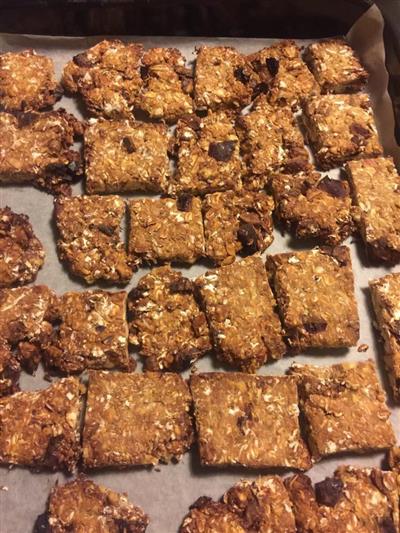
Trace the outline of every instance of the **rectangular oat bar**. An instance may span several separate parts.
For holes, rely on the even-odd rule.
[[[91,371],[89,375],[89,387],[83,435],[83,461],[86,468],[94,468],[112,466],[153,465],[179,459],[191,446],[193,439],[193,431],[190,413],[191,399],[187,384],[180,375],[172,373],[114,373],[98,371]]]
[[[211,270],[195,280],[200,294],[200,298],[208,320],[215,350],[221,361],[243,371],[254,372],[267,361],[281,358],[285,352],[285,345],[282,339],[282,330],[278,315],[275,310],[276,303],[268,282],[262,259],[257,255],[242,260],[215,270]]]
[[[359,322],[356,299],[354,293],[354,281],[349,248],[345,246],[315,248],[307,251],[284,253],[267,257],[267,269],[270,275],[272,287],[277,300],[279,311],[290,347],[296,352],[309,348],[323,347],[328,348],[338,348],[356,345],[359,337]]]
[[[259,376],[241,373],[207,373],[191,375],[190,385],[194,403],[194,409],[201,463],[210,466],[240,465],[253,468],[286,467],[307,470],[311,465],[309,454],[300,434],[298,402],[296,380],[291,377]]]

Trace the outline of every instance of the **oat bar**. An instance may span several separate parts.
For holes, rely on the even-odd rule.
[[[248,56],[254,70],[259,85],[255,88],[256,92],[266,93],[270,104],[297,109],[302,98],[319,94],[319,87],[313,76],[301,58],[300,49],[294,41],[285,40],[268,47]]]
[[[321,88],[321,93],[350,93],[362,90],[368,80],[368,72],[363,68],[350,45],[344,39],[326,39],[321,41],[310,44],[305,51],[304,58]]]
[[[93,283],[99,280],[121,284],[128,283],[132,275],[132,270],[129,264],[124,242],[120,236],[120,229],[125,213],[126,208],[125,201],[119,196],[93,196],[60,197],[55,202],[54,214],[59,235],[59,239],[57,243],[60,260],[67,263],[72,273],[82,278],[89,284]]]
[[[384,359],[394,399],[398,402],[400,401],[400,324],[399,320],[400,312],[400,273],[393,273],[369,282],[371,296],[377,322],[377,328],[384,344]]]
[[[36,236],[30,223],[27,215],[14,213],[8,206],[0,209],[0,288],[7,287],[14,285],[22,285],[34,281],[39,270],[42,266],[44,262],[45,254],[42,244]]]
[[[134,360],[128,355],[128,327],[126,317],[126,308],[127,296],[126,292],[109,292],[101,290],[78,292],[67,292],[59,298],[53,311],[54,318],[57,322],[57,327],[46,346],[45,351],[45,360],[48,366],[55,368],[67,373],[81,372],[88,368],[101,369],[109,369],[116,368],[129,371],[134,370]]]
[[[132,116],[134,107],[142,86],[142,80],[140,76],[140,64],[143,53],[143,45],[136,43],[125,44],[118,40],[104,40],[85,51],[74,56],[72,60],[68,62],[63,71],[62,82],[66,90],[72,94],[80,94],[90,114],[112,118],[128,118]]]
[[[272,172],[286,170],[290,172],[294,169],[300,169],[307,166],[309,158],[300,129],[290,108],[270,105],[264,95],[258,97],[249,113],[238,117],[236,121],[237,132],[241,142],[241,151],[246,167],[246,176],[242,178],[246,188],[262,188],[270,182]]]
[[[383,471],[377,468],[359,468],[348,466],[341,466],[335,472],[333,477],[329,477],[313,486],[309,477],[303,474],[299,474],[285,480],[286,486],[292,500],[296,519],[297,531],[301,533],[337,533],[341,532],[358,533],[394,533],[399,530],[398,491],[395,475],[391,472]]]
[[[172,198],[145,199],[133,200],[129,203],[130,220],[129,243],[129,251],[133,264],[138,265],[143,263],[174,262],[192,264],[204,254],[204,238],[200,199],[186,194],[176,199]]]
[[[368,95],[363,93],[346,95],[324,95],[305,99],[303,106],[303,118],[308,139],[313,151],[317,163],[321,169],[329,169],[343,164],[350,159],[365,157],[373,157],[382,154],[382,148],[379,141],[370,101]]]
[[[60,108],[54,111],[39,113],[0,113],[0,136],[2,140],[2,148],[0,152],[0,183],[6,183],[17,184],[30,183],[39,188],[55,194],[71,194],[71,182],[80,178],[82,174],[79,152],[72,149],[75,137],[82,135],[82,124],[72,115]]]
[[[164,125],[139,122],[135,122],[131,120],[114,120],[92,119],[85,131],[86,190],[89,194],[98,193],[121,193],[138,191],[153,192],[160,192],[166,189],[169,175],[169,161],[167,153],[168,143],[167,130]]]
[[[337,348],[356,345],[359,337],[359,321],[354,291],[354,281],[349,248],[344,246],[315,248],[310,251],[290,252],[267,257],[267,267],[289,344],[294,352],[316,347]]]
[[[299,239],[315,239],[320,243],[334,246],[344,241],[354,230],[352,202],[348,182],[341,180],[333,179],[328,176],[322,176],[311,168],[294,174],[281,173],[273,176],[272,188],[276,206],[275,214],[286,229]]]
[[[285,345],[282,339],[282,331],[280,322],[275,309],[276,303],[270,287],[262,260],[259,256],[252,256],[238,262],[207,272],[196,280],[202,302],[209,324],[214,346],[220,360],[243,371],[254,372],[267,361],[281,358],[285,351]]]
[[[29,49],[19,52],[10,52],[0,54],[0,109],[7,111],[24,111],[41,110],[52,106],[62,95],[62,88],[57,82],[55,78],[54,64],[52,59],[42,55],[38,55],[33,49]]]
[[[214,502],[211,498],[205,497],[200,497],[189,507],[190,511],[185,517],[179,529],[179,533],[211,533],[215,532],[222,533],[247,533],[240,517],[230,510],[226,504],[219,502]]]
[[[131,503],[125,494],[116,492],[96,483],[81,474],[77,478],[63,485],[56,484],[51,490],[45,514],[40,516],[36,523],[41,525],[42,529],[38,531],[49,531],[49,533],[62,533],[84,531],[88,533],[114,533],[118,532],[145,533],[149,520],[147,516],[138,506]]]
[[[309,365],[293,364],[289,373],[297,378],[299,387],[300,408],[306,420],[308,444],[315,459],[342,452],[353,452],[364,453],[388,448],[394,444],[395,439],[390,420],[390,412],[385,402],[386,398],[378,380],[375,366],[371,360],[362,362],[337,364],[329,367],[320,367]]]
[[[65,378],[55,382],[47,389],[30,392],[18,392],[0,399],[0,463],[50,468],[54,470],[64,469],[70,472],[74,470],[80,454],[79,435],[79,420],[81,405],[82,386],[77,378]]]
[[[149,274],[142,277],[137,286],[129,293],[128,306],[129,325],[130,331],[129,339],[132,345],[139,347],[140,353],[145,359],[146,368],[152,370],[181,370],[195,361],[211,350],[210,335],[205,315],[200,309],[195,299],[193,282],[168,266],[153,269]]]
[[[0,397],[3,396],[15,393],[19,390],[19,379],[21,370],[20,363],[12,352],[9,345],[4,341],[0,339]]]
[[[232,47],[219,46],[215,47],[202,46],[197,49],[197,56],[195,68],[194,89],[194,98],[197,109],[239,109],[244,107],[250,103],[252,92],[252,77],[251,66],[245,57]]]
[[[241,373],[204,373],[191,376],[190,385],[193,399],[200,457],[202,465],[216,466],[239,465],[255,468],[274,467],[287,467],[305,470],[311,466],[309,454],[300,434],[298,401],[296,381],[293,377],[259,376]]]
[[[187,385],[180,375],[171,373],[156,373],[148,372],[143,374],[91,371],[89,377],[89,388],[83,435],[83,464],[88,468],[112,466],[149,465],[177,460],[190,448],[193,440],[193,432],[190,414],[191,398]]]
[[[379,158],[351,161],[347,164],[346,169],[349,179],[355,204],[358,208],[356,215],[357,224],[363,240],[372,254],[377,259],[390,262],[400,261],[400,206],[399,202],[400,182],[400,177],[396,170],[392,158],[388,157],[379,157]]]
[[[234,126],[234,117],[222,112],[209,113],[205,118],[201,119],[195,115],[183,118],[178,122],[175,132],[176,171],[170,182],[169,190],[170,194],[189,193],[196,195],[228,190],[239,190],[241,186],[242,163],[240,158],[239,139]]]
[[[274,207],[272,197],[261,192],[249,192],[245,191],[238,193],[231,191],[213,193],[206,196],[202,204],[205,240],[205,255],[218,265],[226,265],[235,261],[236,254],[249,255],[263,251],[272,244],[273,236],[272,212]]]
[[[177,48],[150,48],[144,55],[142,59],[143,87],[137,103],[138,107],[154,119],[163,119],[170,123],[174,123],[182,116],[193,113],[193,103],[192,99],[193,85],[193,75],[191,69],[186,67],[186,60]]]

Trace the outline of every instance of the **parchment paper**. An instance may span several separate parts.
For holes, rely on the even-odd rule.
[[[157,469],[135,468],[120,471],[112,470],[89,473],[93,479],[115,490],[127,492],[131,501],[141,506],[150,517],[149,533],[175,533],[189,507],[199,496],[206,495],[216,498],[241,478],[252,478],[261,473],[271,473],[271,470],[257,471],[240,468],[212,469],[200,466],[195,445],[191,453],[186,454],[180,464],[162,465]],[[360,344],[365,343],[370,347],[366,353],[358,353],[356,347],[341,353],[319,351],[269,364],[260,369],[259,374],[283,374],[293,361],[324,365],[346,361],[364,360],[369,357],[376,360],[385,390],[389,390],[381,362],[381,352],[372,328],[372,316],[367,290],[368,280],[382,276],[391,269],[368,265],[362,244],[350,240],[346,242],[351,248],[361,326]],[[56,481],[65,482],[64,476],[59,473],[34,473],[27,469],[19,468],[8,469],[3,467],[0,471],[0,484],[9,490],[0,490],[0,533],[26,533],[31,531],[36,517],[45,510],[45,504],[49,491]],[[371,73],[370,90],[376,110],[376,117],[380,133],[386,152],[400,161],[400,151],[393,138],[393,116],[386,89],[387,79],[382,38],[382,21],[376,8],[372,8],[355,24],[348,37]],[[47,255],[45,264],[36,281],[46,284],[60,293],[69,290],[83,290],[87,287],[72,280],[57,258],[54,231],[51,223],[53,197],[29,187],[2,187],[0,191],[0,206],[9,205],[12,209],[29,215],[35,231],[45,246]],[[5,51],[32,48],[53,58],[59,75],[64,64],[74,55],[99,41],[102,37],[70,38],[4,35],[0,36],[0,50]],[[188,60],[193,59],[194,46],[203,43],[232,45],[244,52],[254,51],[274,41],[267,39],[196,39],[175,37],[129,38],[124,39],[141,41],[147,46],[174,46],[181,49]],[[317,481],[332,473],[338,464],[370,465],[381,466],[383,454],[364,456],[345,456],[325,460],[314,466],[309,475]],[[50,386],[42,377],[43,373],[40,368],[35,378],[24,374],[21,380],[22,389],[30,390]],[[275,241],[266,252],[276,253],[294,248],[289,236],[284,237],[275,231]],[[64,97],[58,105],[81,116],[80,110],[74,100]],[[206,357],[196,365],[202,371],[218,370],[217,363]],[[399,439],[400,408],[391,406],[393,423]],[[204,271],[204,267],[196,265],[184,271],[190,277],[195,277]],[[133,278],[127,290],[135,286],[139,278],[144,275],[146,269],[141,269]],[[297,250],[307,246],[299,241],[294,244]],[[79,195],[83,188],[77,184],[74,192]]]

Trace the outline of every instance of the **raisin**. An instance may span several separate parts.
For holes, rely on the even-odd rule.
[[[250,253],[255,253],[258,249],[258,244],[257,233],[253,225],[248,223],[243,223],[241,222],[238,229],[237,234],[238,239],[241,243],[243,247],[245,252]]]
[[[234,77],[239,81],[244,84],[248,83],[250,79],[250,76],[244,72],[244,71],[243,67],[239,67],[235,69],[234,73]]]
[[[273,57],[270,57],[266,59],[266,63],[268,70],[271,75],[272,76],[276,76],[279,70],[279,60]]]
[[[314,321],[306,322],[304,324],[304,329],[309,333],[313,334],[321,332],[326,330],[327,326],[327,325],[326,321],[322,320],[318,321]]]
[[[222,142],[214,142],[210,143],[208,153],[209,155],[218,161],[226,162],[230,160],[234,151],[236,145],[236,141],[224,141]]]
[[[77,66],[86,68],[90,68],[94,66],[94,62],[89,59],[86,53],[81,53],[79,54],[78,54],[73,57],[73,61]]]
[[[124,137],[122,140],[122,145],[126,152],[129,154],[133,153],[136,149],[134,144],[132,140],[128,137]]]
[[[340,479],[334,478],[326,478],[325,480],[315,484],[315,490],[317,502],[321,505],[324,505],[329,507],[333,507],[337,504],[341,497],[344,487],[343,483]]]
[[[344,183],[338,180],[331,179],[327,175],[318,183],[318,189],[323,191],[334,197],[341,198],[348,196],[348,191]]]
[[[190,211],[192,204],[193,197],[189,194],[185,193],[180,195],[177,199],[177,209],[180,211],[186,211],[184,212]]]

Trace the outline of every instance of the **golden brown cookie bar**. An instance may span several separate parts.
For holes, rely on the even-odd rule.
[[[170,123],[174,123],[182,116],[193,113],[193,103],[191,95],[193,91],[193,72],[186,67],[186,60],[177,48],[151,48],[143,55],[142,62],[143,87],[136,106],[144,111],[153,119],[163,119]]]
[[[197,109],[209,109],[213,110],[226,108],[239,109],[245,107],[250,101],[252,93],[251,78],[252,76],[251,67],[245,56],[233,48],[221,46],[215,47],[202,46],[197,49],[197,56],[195,68],[194,89],[194,98]]]
[[[379,260],[395,262],[400,260],[400,205],[399,201],[400,185],[400,177],[396,170],[392,157],[379,157],[378,158],[353,161],[348,162],[346,170],[350,183],[355,204],[358,205],[357,224],[363,240],[372,254]]]
[[[290,108],[270,105],[263,94],[255,101],[251,110],[248,114],[239,116],[236,121],[237,132],[241,142],[241,152],[247,168],[243,182],[246,187],[262,188],[270,181],[271,173],[286,169],[290,172],[294,169],[302,168],[307,165],[309,158],[300,129]]]
[[[275,310],[276,304],[274,297],[268,282],[262,259],[257,255],[242,260],[215,270],[210,270],[196,280],[196,284],[200,294],[200,298],[208,320],[215,349],[220,360],[243,371],[254,372],[267,361],[281,358],[285,352],[285,345],[282,339],[282,330],[278,315]]]
[[[175,262],[192,264],[204,254],[204,239],[201,206],[201,199],[185,194],[177,198],[142,199],[130,201],[129,206],[130,217],[129,250],[133,264],[165,262]]]
[[[343,39],[325,39],[311,44],[305,49],[304,58],[321,88],[321,93],[350,93],[362,90],[368,80],[368,72],[363,68],[350,45]]]
[[[335,472],[333,477],[329,477],[313,486],[309,477],[302,473],[286,479],[285,483],[293,504],[296,519],[297,531],[301,533],[395,533],[399,531],[398,490],[394,473],[374,468],[359,468],[348,466],[341,466]]]
[[[237,190],[241,188],[241,180],[242,166],[239,150],[239,139],[235,130],[233,117],[222,112],[208,114],[203,120],[194,115],[180,120],[177,125],[175,132],[175,148],[177,159],[177,168],[174,176],[172,176],[169,188],[169,193],[176,194],[184,192],[194,194],[203,194],[228,190]]]
[[[313,76],[301,58],[300,49],[294,41],[287,40],[279,42],[269,47],[263,49],[249,56],[249,59],[255,72],[258,83],[255,91],[262,92],[266,92],[268,100],[272,104],[297,109],[302,98],[314,95],[319,94],[319,87]]]
[[[303,118],[308,139],[313,151],[318,166],[323,169],[329,169],[343,164],[350,159],[365,157],[373,157],[382,154],[382,148],[380,144],[368,95],[363,93],[346,95],[325,95],[308,98],[303,101]]]
[[[104,40],[85,51],[73,57],[64,68],[62,82],[66,90],[73,94],[77,93],[81,95],[90,114],[112,118],[131,117],[135,103],[142,86],[142,80],[140,76],[140,63],[143,52],[143,45],[136,43],[125,44],[118,40]]]
[[[272,182],[272,188],[276,206],[275,214],[285,227],[289,231],[298,239],[317,239],[318,242],[330,245],[337,245],[344,241],[354,230],[352,202],[348,182],[324,176],[310,168],[308,170],[292,174],[281,173],[274,176]]]
[[[185,516],[178,533],[246,533],[242,520],[237,514],[231,511],[227,505],[221,502],[214,502],[211,498],[205,497],[199,497],[190,507],[190,512]]]
[[[356,345],[359,337],[359,321],[354,291],[354,281],[349,248],[344,246],[315,248],[313,250],[278,254],[267,258],[267,267],[289,344],[295,352],[310,348],[324,347],[329,348],[338,348]]]
[[[194,411],[198,436],[199,453],[202,464],[215,466],[238,465],[255,468],[274,467],[287,467],[305,470],[311,467],[310,456],[300,433],[298,399],[296,381],[293,377],[259,376],[241,373],[206,373],[192,375],[190,385],[194,403]]]
[[[56,484],[52,489],[48,500],[46,513],[40,516],[36,522],[37,530],[55,533],[62,533],[84,531],[88,533],[115,533],[119,532],[134,533],[145,533],[149,520],[147,515],[137,506],[129,502],[125,494],[119,493],[97,484],[80,473],[77,478],[63,485]]]
[[[370,292],[377,322],[377,329],[381,336],[384,346],[384,359],[393,396],[396,402],[400,402],[400,299],[400,273],[393,273],[369,282]]]
[[[218,265],[226,265],[235,261],[236,254],[249,255],[258,251],[263,252],[273,241],[273,232],[272,213],[274,206],[273,198],[261,192],[242,192],[226,191],[207,195],[202,204],[205,240],[205,255]]]
[[[0,288],[15,285],[22,285],[34,281],[37,275],[38,271],[44,263],[45,253],[41,243],[34,233],[27,215],[14,213],[8,206],[0,209]]]
[[[129,264],[124,242],[121,238],[120,233],[121,224],[125,215],[126,205],[124,200],[118,196],[94,196],[58,197],[55,202],[54,213],[59,236],[57,243],[60,260],[65,261],[68,265],[72,273],[82,278],[89,284],[102,280],[119,284],[127,284],[132,276],[132,270]]]
[[[18,392],[0,399],[0,463],[50,468],[55,470],[64,469],[70,472],[74,470],[80,454],[79,435],[79,420],[81,405],[82,386],[77,378],[65,378],[55,382],[47,389],[30,392]]]
[[[169,161],[167,153],[168,145],[167,129],[164,125],[138,122],[131,120],[117,120],[91,119],[85,133],[86,190],[89,194],[98,193],[109,193],[143,191],[150,192],[160,192],[166,189],[169,172]]]
[[[386,397],[379,383],[375,366],[371,359],[363,362],[338,364],[327,367],[319,367],[311,365],[293,364],[288,372],[298,379],[300,402],[300,408],[306,420],[308,442],[314,459],[318,460],[322,457],[342,452],[350,452],[367,453],[375,450],[386,449],[394,444],[395,439],[390,420],[390,412],[385,402]]]
[[[54,111],[39,113],[0,113],[0,136],[2,140],[2,148],[0,152],[0,183],[10,183],[15,184],[30,183],[39,188],[52,193],[71,194],[71,181],[79,179],[81,175],[80,153],[72,149],[74,138],[82,134],[82,124],[72,115],[60,108]]]
[[[52,59],[43,55],[39,55],[33,50],[29,49],[21,52],[11,52],[0,54],[0,109],[6,111],[24,111],[41,110],[51,106],[62,97],[62,90],[55,78],[54,64]]]
[[[41,358],[43,347],[52,331],[51,320],[52,320],[51,307],[56,296],[47,286],[36,285],[34,286],[0,290],[0,339],[8,343],[14,350],[17,358],[28,372],[33,373],[36,369]]]
[[[6,395],[16,393],[19,389],[19,379],[21,370],[20,363],[12,352],[9,345],[4,341],[0,339],[0,397]]]
[[[191,406],[191,396],[187,385],[180,375],[172,373],[158,373],[148,372],[143,374],[129,373],[91,372],[89,376],[89,388],[83,435],[83,464],[88,468],[112,466],[147,465],[154,465],[160,462],[166,463],[172,460],[179,460],[182,455],[189,450],[193,441],[193,431],[191,417],[189,413]]]
[[[53,309],[53,315],[58,324],[56,329],[46,344],[44,357],[48,366],[68,373],[81,372],[88,368],[101,369],[107,369],[116,368],[129,371],[134,370],[135,365],[134,360],[128,355],[128,327],[126,317],[126,311],[127,293],[123,291],[113,293],[101,290],[78,292],[67,292],[59,298]]]
[[[193,282],[168,266],[153,269],[149,274],[142,277],[137,286],[129,293],[128,304],[128,312],[130,333],[129,338],[130,343],[139,347],[140,353],[145,359],[146,368],[152,370],[182,370],[211,350],[211,345],[209,331],[205,315],[200,309],[195,299]]]

